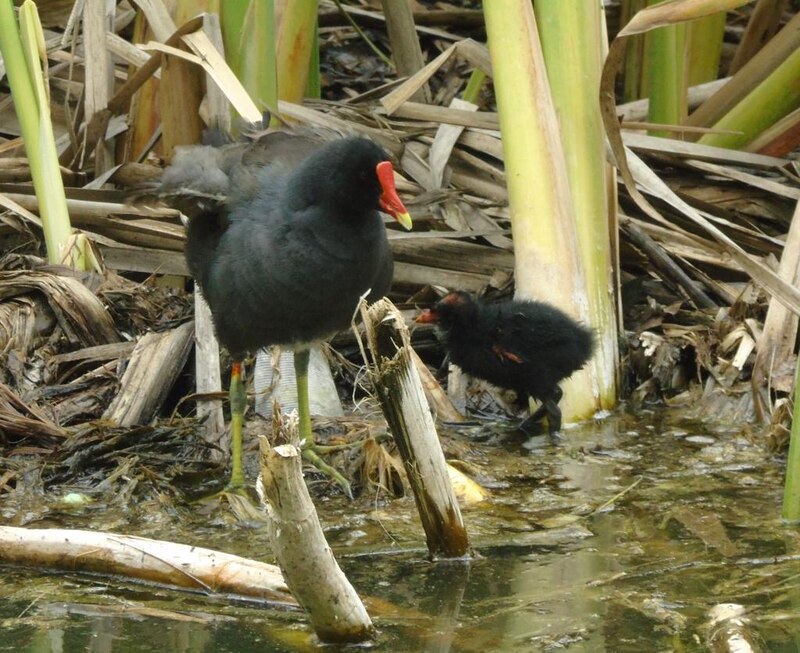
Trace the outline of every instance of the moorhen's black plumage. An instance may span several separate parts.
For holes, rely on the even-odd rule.
[[[542,406],[519,427],[524,430],[546,413],[550,434],[560,430],[561,414],[558,403],[563,394],[558,384],[584,365],[591,357],[593,350],[593,333],[553,305],[535,301],[508,301],[497,303],[486,303],[464,292],[451,292],[418,317],[416,322],[437,324],[451,361],[467,373],[500,387],[516,391],[520,403],[526,405],[529,396],[542,402]]]
[[[188,224],[186,257],[190,271],[199,284],[210,307],[218,336],[234,360],[231,387],[233,462],[231,484],[238,487],[244,483],[241,462],[241,423],[246,401],[240,377],[240,363],[247,353],[269,345],[289,346],[295,350],[301,439],[312,444],[307,385],[308,346],[349,327],[360,297],[376,299],[388,292],[392,277],[392,257],[379,209],[384,209],[410,230],[411,219],[395,191],[392,166],[385,151],[370,140],[353,136],[320,145],[302,135],[293,143],[290,133],[274,137],[287,140],[295,161],[274,161],[232,150],[207,151],[201,148],[186,150],[167,172],[162,187],[165,193],[192,177],[192,192],[200,205]]]

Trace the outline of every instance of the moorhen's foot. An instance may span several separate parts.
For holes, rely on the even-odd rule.
[[[544,414],[538,410],[518,424],[517,430],[530,437],[541,434],[543,430],[542,427],[542,421]]]
[[[302,455],[304,459],[315,467],[321,472],[337,483],[341,488],[348,499],[352,501],[354,499],[350,485],[346,478],[337,470],[322,459],[318,454],[313,445],[308,445],[303,447],[302,451]]]
[[[257,506],[254,488],[244,484],[238,485],[234,485],[229,482],[226,486],[219,490],[208,495],[202,496],[193,501],[197,503],[208,504],[215,502],[220,503],[224,501],[231,503],[231,497],[235,496],[238,499],[237,504],[243,500]]]
[[[542,401],[538,408],[527,418],[519,425],[522,430],[529,430],[537,423],[549,414],[546,401]],[[521,410],[529,407],[530,396],[523,390],[517,389],[517,402]],[[549,394],[553,401],[557,404],[564,395],[559,386],[556,386]]]
[[[192,503],[198,505],[197,511],[203,514],[213,514],[219,511],[233,514],[239,522],[252,525],[261,524],[266,520],[262,507],[262,503],[253,486],[235,488],[227,487],[213,494],[195,499]]]
[[[557,386],[551,394],[551,398],[546,399],[534,412],[519,425],[518,429],[528,435],[535,435],[539,432],[536,427],[546,416],[548,424],[548,432],[552,439],[557,439],[557,434],[561,428],[561,412],[558,403],[563,395],[563,391]]]
[[[546,415],[546,408],[544,404],[541,404],[529,417],[524,420],[523,424],[531,423],[531,425],[540,421],[543,420]]]
[[[441,425],[455,430],[479,426],[483,423],[480,420],[466,418],[462,421],[453,421],[441,420]]]
[[[549,434],[553,437],[561,430],[561,412],[556,401],[549,399],[544,402],[543,406],[547,414]]]

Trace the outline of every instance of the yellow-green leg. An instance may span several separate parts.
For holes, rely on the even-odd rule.
[[[313,434],[311,428],[308,386],[308,370],[310,354],[310,350],[305,349],[294,352],[294,365],[295,369],[299,419],[299,430],[300,440],[307,445],[313,445]]]
[[[322,460],[314,449],[314,440],[311,428],[308,386],[308,370],[310,351],[306,349],[295,351],[294,358],[298,403],[299,425],[299,433],[302,446],[302,457],[322,472],[330,477],[341,487],[348,498],[352,499],[352,493],[348,481],[336,470]]]
[[[231,416],[231,440],[232,470],[229,488],[235,489],[245,487],[243,468],[242,434],[244,414],[246,409],[247,398],[242,377],[242,362],[234,362],[232,366],[230,387],[229,392]]]

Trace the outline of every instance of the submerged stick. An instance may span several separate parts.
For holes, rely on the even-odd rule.
[[[382,299],[366,309],[362,303],[362,317],[365,323],[368,343],[374,363],[369,369],[383,412],[400,452],[425,532],[428,549],[432,557],[462,557],[469,552],[468,538],[457,501],[450,482],[443,453],[418,372],[413,362],[408,331],[401,314],[390,301]]]
[[[261,440],[261,472],[257,488],[267,508],[268,528],[274,553],[290,589],[307,613],[316,634],[324,642],[355,643],[368,641],[373,633],[372,623],[358,595],[338,565],[325,538],[316,512],[303,479],[300,450],[292,444],[283,444],[272,448],[266,440]],[[297,429],[297,419],[285,425],[278,411],[273,416],[273,431]]]
[[[1,526],[0,531],[0,562],[81,572],[117,575],[175,587],[212,593],[235,594],[285,603],[295,604],[277,567],[272,565],[205,548],[113,533],[60,529],[35,529]]]

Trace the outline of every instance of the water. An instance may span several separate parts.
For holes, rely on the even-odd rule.
[[[797,530],[779,523],[783,461],[750,444],[735,427],[685,422],[679,413],[659,412],[634,416],[614,416],[569,431],[563,444],[554,448],[543,439],[502,444],[484,442],[489,432],[475,429],[451,435],[451,444],[490,490],[491,500],[463,510],[476,558],[468,562],[429,563],[411,499],[320,500],[317,507],[338,560],[366,603],[378,630],[374,648],[394,652],[472,652],[563,651],[576,652],[707,651],[714,632],[708,625],[707,610],[719,603],[738,603],[748,610],[744,632],[759,641],[765,651],[800,652],[800,554]],[[253,603],[162,589],[113,578],[0,567],[0,652],[256,652],[310,651],[319,648],[302,614]],[[215,523],[188,510],[154,511],[149,519],[126,520],[126,515],[97,509],[82,515],[60,514],[33,527],[107,528],[110,521],[118,531],[206,546],[270,561],[269,544],[262,530]]]

